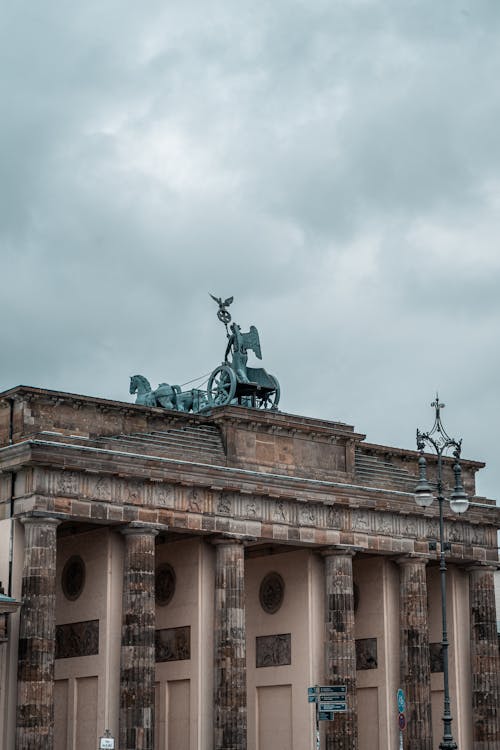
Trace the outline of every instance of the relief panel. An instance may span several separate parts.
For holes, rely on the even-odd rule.
[[[444,671],[443,660],[442,647],[441,643],[429,643],[430,657],[430,669],[431,673],[439,673]]]
[[[93,620],[59,625],[56,626],[56,641],[55,658],[57,659],[78,657],[96,655],[99,653],[99,620]]]
[[[356,653],[356,670],[362,670],[375,669],[378,667],[377,654],[377,638],[367,638],[365,639],[356,639],[355,643]]]
[[[190,626],[155,630],[155,658],[156,662],[164,662],[190,659]]]
[[[256,667],[282,666],[291,664],[291,633],[256,637]]]

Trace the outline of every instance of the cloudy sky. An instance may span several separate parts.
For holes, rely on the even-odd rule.
[[[463,438],[464,456],[488,461],[479,481],[479,493],[500,498],[500,464],[496,442],[499,416],[500,228],[500,5],[497,0],[279,0],[87,1],[74,3],[5,1],[0,26],[0,315],[0,390],[24,384],[129,401],[129,375],[142,372],[153,382],[183,383],[213,370],[223,357],[226,335],[207,292],[236,298],[231,311],[243,329],[254,323],[260,331],[264,367],[280,378],[283,410],[352,423],[369,441],[414,448],[414,429],[432,427],[431,402],[437,388],[447,406],[442,416],[451,435]]]

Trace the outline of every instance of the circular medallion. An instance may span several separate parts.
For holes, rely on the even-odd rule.
[[[262,608],[266,613],[273,614],[279,610],[283,602],[285,586],[283,579],[277,572],[269,572],[263,579],[260,586],[259,597]]]
[[[176,577],[173,568],[167,563],[163,563],[156,568],[155,575],[155,600],[157,605],[164,606],[170,602],[175,592],[176,584]]]
[[[79,598],[84,588],[85,584],[86,571],[84,562],[80,556],[72,556],[66,562],[63,569],[61,581],[63,592],[67,599],[73,601]]]

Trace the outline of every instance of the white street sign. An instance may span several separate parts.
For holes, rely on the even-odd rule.
[[[115,739],[113,738],[101,737],[100,739],[99,750],[115,750]]]

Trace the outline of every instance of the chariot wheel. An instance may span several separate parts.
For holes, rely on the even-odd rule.
[[[273,375],[268,375],[275,385],[275,390],[269,391],[264,395],[257,395],[256,400],[256,407],[258,408],[272,410],[277,410],[278,405],[280,397],[280,386],[278,380]]]
[[[231,367],[223,364],[213,371],[208,381],[207,388],[208,401],[210,406],[221,406],[229,404],[235,398],[237,382],[235,374]]]

